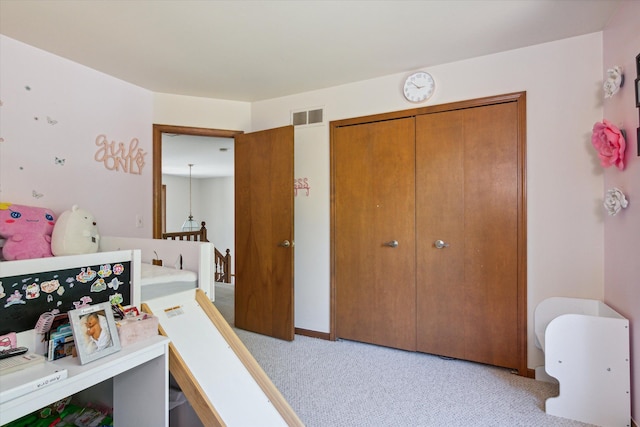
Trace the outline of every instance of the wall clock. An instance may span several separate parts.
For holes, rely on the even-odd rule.
[[[403,88],[403,94],[408,101],[416,103],[425,101],[431,97],[435,89],[435,82],[432,76],[428,73],[421,71],[413,73],[406,78]]]

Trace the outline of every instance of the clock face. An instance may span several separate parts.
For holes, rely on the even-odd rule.
[[[435,83],[433,77],[429,74],[423,71],[411,74],[405,81],[403,89],[403,93],[406,99],[411,102],[421,102],[426,100],[432,96],[435,88]]]

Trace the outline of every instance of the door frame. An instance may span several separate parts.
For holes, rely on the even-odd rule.
[[[153,238],[160,239],[162,236],[163,223],[162,214],[162,133],[168,133],[182,135],[201,136],[227,138],[234,138],[236,135],[245,133],[243,131],[181,126],[158,124],[153,124],[152,167],[153,182],[152,185],[152,215],[153,219],[152,234]]]
[[[510,102],[516,102],[518,113],[517,133],[518,139],[517,174],[518,172],[517,195],[517,285],[518,337],[519,365],[517,369],[519,375],[535,378],[535,371],[528,369],[527,292],[527,223],[526,200],[526,91],[461,101],[400,111],[379,114],[340,120],[330,122],[330,253],[330,339],[336,340],[336,262],[336,210],[334,202],[335,186],[334,178],[335,174],[334,155],[334,131],[339,127],[415,116],[425,114],[478,107]]]

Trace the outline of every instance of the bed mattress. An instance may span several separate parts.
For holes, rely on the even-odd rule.
[[[181,270],[173,268],[153,265],[145,263],[141,263],[141,301],[143,301],[168,295],[187,290],[197,288],[197,273],[187,270]]]

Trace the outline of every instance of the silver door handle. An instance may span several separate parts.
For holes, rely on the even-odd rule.
[[[435,248],[439,249],[443,249],[444,248],[449,247],[449,244],[445,242],[442,240],[436,240],[434,243]]]
[[[394,248],[398,247],[399,243],[397,242],[399,241],[394,240],[387,242],[386,242],[382,245],[387,246]]]
[[[287,240],[285,240],[281,242],[277,245],[280,247],[284,247],[286,248],[291,246],[290,242]]]

